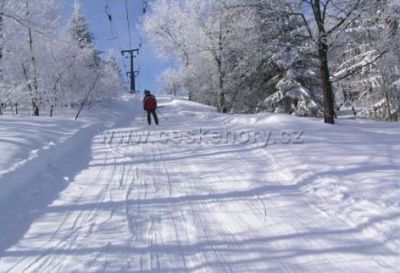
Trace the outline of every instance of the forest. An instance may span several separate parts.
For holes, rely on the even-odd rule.
[[[168,69],[160,76],[164,92],[171,93],[184,92],[192,100],[217,107],[220,112],[249,113],[263,112],[287,113],[303,116],[324,117],[326,123],[333,123],[338,114],[347,112],[354,116],[382,120],[397,120],[400,106],[399,95],[399,65],[400,59],[399,42],[399,2],[394,0],[285,0],[241,0],[199,1],[195,0],[179,1],[155,0],[152,4],[152,11],[145,19],[142,26],[144,32],[161,57],[177,59],[177,67]]]
[[[96,48],[93,35],[89,30],[89,26],[81,10],[79,2],[75,2],[73,13],[66,27],[62,25],[60,6],[60,2],[53,0],[46,1],[38,0],[29,1],[17,0],[1,0],[0,27],[0,60],[1,64],[0,77],[0,89],[2,109],[13,115],[18,115],[20,108],[29,110],[33,116],[46,115],[53,116],[55,110],[65,107],[76,108],[77,112],[76,119],[83,107],[119,94],[126,90],[116,56],[111,52],[106,52],[102,56]]]

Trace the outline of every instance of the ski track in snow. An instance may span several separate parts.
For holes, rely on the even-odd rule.
[[[397,255],[380,242],[328,214],[324,214],[314,206],[300,188],[311,172],[306,165],[299,166],[300,172],[295,176],[281,163],[282,153],[278,158],[273,150],[252,145],[163,144],[155,139],[146,144],[121,144],[120,148],[104,144],[102,135],[98,134],[87,144],[91,146],[90,161],[52,203],[48,205],[18,242],[0,254],[0,272],[135,272],[139,273],[162,272],[335,272],[400,272],[396,267]],[[187,123],[195,121],[200,128],[219,129],[225,125],[218,120],[206,119],[168,113],[168,100],[167,106],[162,108],[161,127],[148,127],[143,125],[141,106],[137,105],[136,118],[129,126],[114,129],[123,133],[132,130],[186,130],[194,127]]]

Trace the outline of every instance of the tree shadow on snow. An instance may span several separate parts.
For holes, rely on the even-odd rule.
[[[88,168],[91,157],[91,145],[80,139],[80,132],[73,138],[74,144],[79,147],[79,150],[72,149],[63,154],[62,158],[56,158],[56,162],[50,162],[50,160],[46,160],[45,167],[38,172],[31,172],[23,173],[25,169],[36,168],[35,162],[29,162],[27,166],[23,166],[24,170],[17,170],[16,176],[27,180],[22,184],[15,188],[0,201],[0,258],[4,255],[5,250],[18,242],[29,229],[32,223],[42,215],[47,212],[47,208],[72,181],[77,174],[82,170]],[[91,134],[94,135],[96,131],[92,130]],[[44,151],[47,153],[52,151]],[[10,174],[11,177],[15,174]]]

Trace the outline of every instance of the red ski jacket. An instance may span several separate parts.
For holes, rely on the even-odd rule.
[[[151,112],[156,110],[157,106],[157,102],[155,96],[151,95],[144,97],[143,104],[144,110],[147,111]]]

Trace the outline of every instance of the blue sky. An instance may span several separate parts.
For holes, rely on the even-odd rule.
[[[126,70],[130,71],[130,64],[129,59],[124,59],[120,54],[120,49],[129,49],[129,43],[128,26],[125,7],[125,0],[80,0],[82,11],[88,22],[89,26],[95,37],[96,46],[99,50],[106,51],[111,49],[120,56],[121,68],[124,74]],[[145,40],[140,38],[139,32],[137,28],[141,18],[143,6],[143,0],[127,0],[130,23],[132,31],[131,38],[133,48],[138,48],[141,40],[142,40],[142,46],[140,49],[140,54],[135,60],[136,68],[140,68],[140,74],[137,79],[137,89],[142,91],[146,88],[158,93],[158,88],[157,78],[166,67],[173,65],[172,61],[159,60],[151,47]],[[62,10],[64,22],[68,22],[73,10],[74,0],[62,0]],[[110,23],[105,13],[106,2],[108,3],[114,24],[112,31]]]

